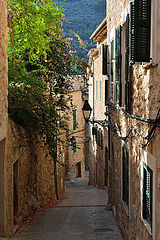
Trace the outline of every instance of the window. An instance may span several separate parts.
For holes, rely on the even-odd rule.
[[[102,75],[107,75],[107,58],[108,46],[104,44],[102,46]]]
[[[100,102],[102,99],[102,81],[100,79]]]
[[[75,125],[77,125],[76,122],[76,109],[74,109],[73,112],[73,130],[76,130],[77,126]]]
[[[116,30],[116,104],[117,104],[121,106],[121,65],[122,67],[121,58],[122,58],[121,51],[121,26],[119,26]]]
[[[131,2],[130,19],[131,17],[130,26],[130,64],[134,64],[137,62],[150,62],[150,38],[151,18],[151,0],[134,0],[134,2]]]
[[[97,129],[96,128],[94,125],[92,128],[92,135],[95,136],[96,134]]]
[[[96,127],[95,136],[95,140],[97,144],[98,141],[98,127],[96,125],[95,129]]]
[[[125,202],[128,207],[129,207],[129,152],[128,148],[124,145],[123,144],[122,151],[122,198],[124,202]]]
[[[147,220],[151,227],[152,227],[152,187],[153,177],[153,173],[151,169],[144,163],[143,164],[143,218]]]
[[[131,68],[131,66],[129,66],[129,20],[130,22],[129,14],[127,14],[125,25],[125,107],[126,111],[130,112],[131,108],[131,82],[130,73],[129,75]]]
[[[77,142],[75,142],[74,144],[73,142],[72,152],[75,153],[77,152]]]
[[[111,73],[111,77],[110,88],[110,99],[112,103],[114,100],[114,40],[112,40],[111,43],[111,62],[110,66],[111,70],[110,68]]]
[[[96,81],[96,100],[98,100],[98,81]]]
[[[106,77],[105,82],[105,107],[107,105],[108,97],[108,87],[109,81],[108,77]]]

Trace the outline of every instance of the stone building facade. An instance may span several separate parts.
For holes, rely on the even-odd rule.
[[[0,235],[3,235],[5,232],[6,213],[5,196],[5,169],[6,151],[6,147],[7,127],[7,117],[8,119],[7,111],[8,107],[7,103],[8,79],[8,74],[7,53],[7,2],[1,0],[0,3],[0,55]]]
[[[125,0],[118,1],[107,0],[107,8],[106,25],[107,31],[106,35],[107,55],[107,71],[106,75],[108,79],[107,88],[103,89],[107,96],[107,113],[106,117],[108,124],[106,131],[107,147],[107,161],[105,175],[107,176],[106,183],[109,196],[109,202],[117,219],[125,240],[156,240],[160,239],[160,218],[159,214],[160,200],[159,196],[160,160],[160,153],[159,148],[160,134],[159,125],[160,121],[159,100],[160,86],[159,82],[160,78],[160,10],[160,0],[151,0],[135,1]],[[93,79],[96,72],[96,65],[93,70]],[[97,67],[101,70],[101,66],[97,62]]]
[[[125,239],[159,239],[159,228],[160,228],[158,211],[159,207],[159,196],[158,198],[159,185],[158,181],[159,177],[159,155],[158,144],[160,136],[158,125],[153,119],[160,118],[157,114],[159,109],[159,103],[158,94],[160,90],[158,82],[160,78],[159,69],[160,56],[159,45],[160,33],[158,29],[160,15],[158,9],[160,1],[149,1],[120,1],[117,6],[116,1],[107,1],[107,40],[109,60],[108,74],[110,83],[109,100],[108,105],[111,131],[110,142],[110,154],[109,158],[112,168],[112,179],[111,183],[112,193],[110,197],[116,217],[117,217]],[[153,129],[155,129],[155,134],[152,133]]]
[[[70,98],[69,105],[70,109],[69,114],[69,122],[68,120],[69,128],[68,141],[66,144],[67,148],[65,153],[66,159],[66,178],[72,180],[76,179],[76,178],[80,177],[84,178],[85,176],[86,162],[86,154],[85,154],[87,150],[88,139],[85,139],[85,121],[84,119],[82,110],[84,102],[82,98],[82,93],[81,89],[84,85],[84,80],[81,76],[77,76],[71,81],[73,81],[72,88],[69,92],[68,97]],[[74,139],[74,141],[71,140]]]
[[[106,23],[106,19],[104,19],[97,29],[94,32],[91,37],[97,44],[97,48],[89,50],[89,63],[88,72],[87,79],[88,77],[89,95],[89,103],[92,108],[91,119],[93,120],[89,124],[89,135],[90,139],[89,146],[89,184],[94,185],[100,188],[104,188],[106,184],[106,174],[105,174],[107,154],[107,130],[105,127],[107,123],[105,114],[106,112],[106,85],[107,79],[104,73],[106,70],[104,64],[106,60],[106,30],[107,32]]]

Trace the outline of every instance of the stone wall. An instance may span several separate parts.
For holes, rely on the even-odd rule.
[[[114,212],[117,218],[124,237],[124,239],[131,240],[149,240],[153,239],[156,240],[160,239],[160,220],[159,222],[160,194],[159,180],[160,174],[160,152],[159,148],[160,134],[159,128],[157,128],[156,133],[150,144],[143,149],[138,145],[136,137],[132,133],[126,142],[121,140],[119,134],[125,137],[133,126],[146,137],[152,125],[135,119],[130,117],[120,108],[110,105],[109,108],[109,115],[111,116],[112,130],[111,140],[114,151],[111,159],[112,163],[112,176],[111,187],[115,190],[110,193],[110,198],[114,206],[115,211]],[[159,85],[160,77],[160,33],[159,29],[160,19],[160,14],[157,7],[160,5],[160,0],[151,1],[155,11],[157,12],[157,19],[154,19],[156,14],[152,15],[152,21],[158,24],[152,24],[151,31],[155,27],[156,34],[152,40],[156,43],[151,48],[152,55],[154,63],[159,64],[155,67],[148,67],[146,63],[138,66],[132,66],[132,113],[147,118],[155,119],[160,106],[159,101],[160,83]],[[119,1],[115,0],[107,0],[107,41],[110,51],[110,43],[113,37],[115,39],[115,30],[119,25],[123,26],[125,22],[126,14],[129,13],[129,6],[130,0],[123,0]],[[148,226],[149,224],[142,218],[142,180],[143,176],[142,171],[142,165],[144,161],[153,171],[153,198],[152,231]],[[122,199],[122,145],[125,144],[129,150],[129,206],[128,209]],[[122,88],[124,81],[124,66],[122,66]],[[119,125],[120,132],[116,131],[115,123]],[[125,52],[122,51],[122,64],[124,60]],[[156,57],[152,52],[156,51]],[[141,139],[139,135],[137,139]],[[122,106],[124,108],[124,101]]]
[[[20,225],[31,216],[39,209],[52,203],[56,200],[54,170],[54,162],[50,157],[46,157],[46,150],[40,147],[39,143],[29,134],[21,127],[17,125],[12,121],[10,119],[8,127],[7,149],[6,170],[6,224],[7,222],[6,231],[7,234],[13,231],[13,225]],[[59,194],[61,194],[64,189],[64,166],[63,169],[61,167],[57,169],[58,175],[58,186]]]
[[[7,100],[8,90],[8,73],[7,52],[7,1],[5,0],[0,0],[0,184],[0,232],[0,236],[5,234],[5,208],[6,210],[5,201],[5,166],[6,146],[7,125],[7,121],[8,113],[7,115],[8,104]]]
[[[7,28],[6,30],[7,24],[7,2],[4,0],[5,1],[0,0],[0,44],[0,141],[5,138],[6,138],[6,134],[7,118],[7,103],[8,85],[8,72],[7,53]]]

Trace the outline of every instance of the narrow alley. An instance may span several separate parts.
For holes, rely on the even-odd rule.
[[[92,186],[88,186],[88,178],[82,179],[78,178],[75,182],[66,182],[66,192],[63,200],[52,208],[48,209],[45,213],[40,215],[32,225],[25,231],[25,235],[19,235],[11,239],[14,240],[68,240],[101,240],[105,239],[110,240],[122,240],[121,234],[119,230],[115,219],[112,212],[105,209],[107,198],[106,191],[98,189]]]

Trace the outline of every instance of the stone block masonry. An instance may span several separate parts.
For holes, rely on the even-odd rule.
[[[6,133],[7,113],[7,103],[8,75],[7,53],[7,10],[7,2],[4,0],[5,1],[0,0],[0,141],[6,137]]]
[[[7,222],[6,231],[7,234],[13,231],[14,225],[20,226],[29,217],[33,216],[35,212],[39,209],[51,204],[57,200],[55,190],[54,167],[54,163],[50,156],[46,157],[46,151],[40,147],[40,144],[21,127],[15,124],[13,121],[9,120],[8,131],[7,145],[6,174],[6,224]],[[58,187],[61,182],[61,188],[58,194],[61,194],[64,189],[64,185],[63,176],[64,172],[62,168],[59,168],[58,181]]]
[[[5,231],[5,161],[6,147],[5,149],[6,143],[7,122],[7,111],[8,105],[7,101],[8,87],[8,74],[7,53],[7,1],[5,0],[0,0],[0,235],[4,235]]]

